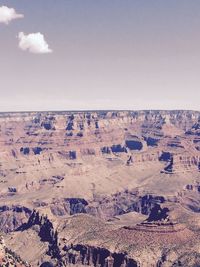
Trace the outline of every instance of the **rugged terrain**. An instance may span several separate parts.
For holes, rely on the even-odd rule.
[[[106,267],[151,267],[200,266],[200,167],[200,112],[191,111],[86,111],[84,112],[38,112],[16,113],[0,113],[0,228],[7,248],[32,266],[81,266],[85,265]]]

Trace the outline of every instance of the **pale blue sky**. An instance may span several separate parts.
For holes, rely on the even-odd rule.
[[[200,0],[186,0],[68,0],[6,0],[0,2],[0,6],[4,5],[15,8],[19,13],[24,14],[24,19],[15,20],[8,25],[0,24],[0,111],[29,110],[109,109],[200,109],[200,92],[199,88],[200,80]],[[17,36],[20,31],[27,33],[41,32],[54,53],[42,55],[33,54],[19,49]]]

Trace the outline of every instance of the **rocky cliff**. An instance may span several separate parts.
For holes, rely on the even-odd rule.
[[[21,259],[22,258],[11,250],[6,247],[3,237],[1,235],[0,240],[0,266],[3,267],[31,267],[28,263]]]
[[[104,111],[0,113],[0,230],[6,234],[5,238],[8,246],[23,258],[23,249],[25,258],[31,262],[33,266],[41,265],[45,263],[54,264],[64,264],[118,267],[119,266],[176,266],[180,261],[183,267],[186,261],[184,255],[191,255],[191,261],[197,262],[199,241],[198,236],[200,228],[199,220],[200,204],[200,137],[200,112],[194,111],[151,111]],[[166,220],[168,212],[170,216],[170,222]],[[29,253],[31,249],[30,242],[32,242],[33,251]],[[195,237],[197,245],[192,242]],[[174,256],[173,252],[174,246],[176,251]]]

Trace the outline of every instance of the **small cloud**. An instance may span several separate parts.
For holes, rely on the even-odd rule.
[[[32,33],[27,35],[22,32],[21,31],[18,35],[19,43],[19,48],[25,51],[27,50],[32,53],[38,54],[42,54],[51,53],[52,51],[49,47],[49,46],[45,40],[44,35],[39,32],[37,33]]]
[[[14,8],[9,8],[6,6],[0,6],[0,23],[9,24],[9,22],[12,22],[10,21],[17,19],[22,18],[25,16],[22,14],[17,14],[17,13]]]

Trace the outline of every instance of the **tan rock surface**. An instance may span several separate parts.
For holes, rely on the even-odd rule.
[[[189,111],[96,111],[92,112],[58,112],[0,113],[0,228],[5,234],[6,243],[23,258],[29,261],[34,266],[43,262],[53,260],[54,265],[68,257],[69,252],[63,250],[64,244],[67,248],[71,245],[87,246],[87,253],[97,254],[100,261],[104,252],[108,258],[110,254],[116,253],[115,263],[120,254],[124,252],[120,265],[136,264],[142,266],[178,266],[179,262],[193,266],[198,260],[199,247],[200,178],[200,141],[199,112]],[[168,208],[172,224],[144,223],[156,204]],[[31,222],[27,223],[34,209],[39,212],[38,219],[36,214]],[[74,247],[76,253],[83,253],[82,248],[77,252],[78,248]],[[45,242],[43,237],[45,233],[49,237]],[[136,261],[131,264],[131,258]]]

